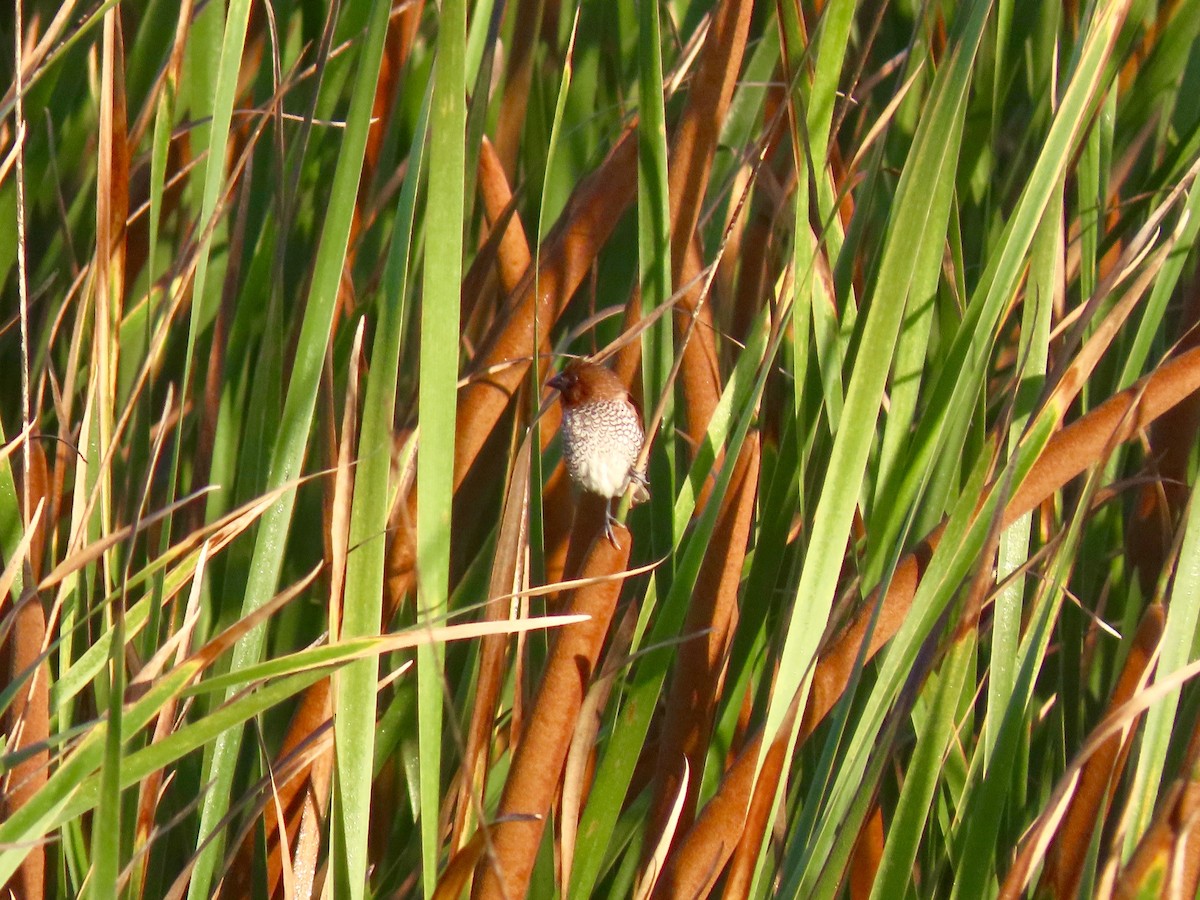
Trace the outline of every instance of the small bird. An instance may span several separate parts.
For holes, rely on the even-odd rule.
[[[611,543],[617,545],[613,531],[612,499],[622,496],[632,481],[636,483],[634,502],[641,502],[649,497],[645,475],[634,468],[644,440],[641,416],[624,385],[614,373],[601,365],[585,362],[575,362],[547,382],[560,392],[563,409],[562,427],[563,457],[570,479],[585,491],[607,498],[605,533]]]

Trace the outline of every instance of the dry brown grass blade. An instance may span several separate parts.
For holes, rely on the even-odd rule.
[[[644,900],[651,897],[669,851],[677,828],[680,823],[680,816],[691,790],[693,779],[688,761],[686,757],[681,760],[681,769],[678,776],[672,780],[676,786],[675,794],[668,807],[666,817],[658,831],[659,837],[653,846],[637,882],[634,893],[635,900]]]
[[[736,848],[740,853],[739,841],[748,844],[747,836],[755,834],[761,839],[773,800],[773,787],[782,771],[787,734],[795,717],[797,704],[795,700],[779,731],[785,738],[775,742],[764,759],[757,790],[754,781],[762,732],[750,740],[727,772],[717,793],[704,808],[669,860],[654,896],[658,900],[690,900],[707,896]],[[756,843],[726,880],[723,898],[747,897],[759,847]],[[762,824],[748,827],[747,822]]]
[[[103,456],[98,465],[101,476],[95,479],[95,485],[87,501],[87,508],[76,520],[86,520],[100,497],[115,455],[120,451],[119,438],[131,420],[141,395],[165,348],[177,314],[184,308],[199,259],[195,246],[192,252],[178,262],[173,280],[178,286],[167,310],[158,323],[151,344],[127,397],[125,407],[107,439]],[[212,217],[205,227],[210,238],[235,190],[240,187],[254,147],[262,134],[267,117],[261,116],[249,135],[240,141],[236,162],[232,165],[226,188],[218,201]],[[71,404],[74,398],[74,392],[66,392],[58,418],[60,425],[59,453],[55,468],[55,491],[59,491],[64,483],[69,460],[67,448],[71,446]],[[80,335],[86,332],[88,308],[81,304],[72,340],[65,383],[72,383],[78,372],[81,349]],[[108,330],[107,316],[96,315],[97,338],[94,342],[99,349],[93,355],[100,360],[101,369],[106,365],[107,349],[112,339],[102,336],[101,331]],[[290,86],[290,82],[282,85],[268,106],[273,108]],[[99,379],[103,385],[116,375],[105,374]],[[125,235],[122,222],[122,241]],[[111,390],[105,397],[114,396]]]
[[[311,845],[315,832],[304,828],[315,819],[319,822],[328,803],[331,762],[328,752],[313,751],[314,762],[305,779],[281,779],[279,789],[285,810],[293,811],[289,821],[295,825],[289,831],[296,849],[296,868],[299,886],[304,886],[306,874],[311,881],[312,871],[302,867],[305,852],[313,852]],[[202,540],[201,555],[218,552],[253,523],[283,493],[310,479],[305,477],[243,505],[212,525],[193,533],[167,551],[170,556],[181,556]],[[295,714],[276,764],[277,769],[287,755],[315,733],[331,716],[328,680],[322,680],[305,692]],[[228,876],[232,884],[242,884],[238,879],[244,874],[249,878],[252,870],[254,843],[250,841],[239,846]],[[265,823],[268,848],[278,844],[278,822],[269,809]],[[271,604],[273,609],[281,605],[280,598],[297,596],[290,590],[278,596]],[[271,885],[278,883],[279,871],[268,870]],[[307,585],[319,570],[315,570],[301,585]],[[144,680],[140,673],[133,683]]]
[[[603,714],[615,684],[618,668],[612,664],[613,645],[619,642],[615,638],[610,644],[608,656],[599,676],[588,691],[578,717],[565,764],[559,814],[559,889],[562,896],[569,896],[569,888],[578,834],[578,827],[594,771],[597,739],[603,720]]]
[[[1178,791],[1165,805],[1173,837],[1171,879],[1166,887],[1169,896],[1181,898],[1192,898],[1200,894],[1200,817],[1200,729],[1193,731],[1183,768],[1185,775],[1177,781]]]
[[[216,522],[195,530],[171,546],[159,559],[168,565],[191,555],[196,555],[201,545],[208,544],[209,556],[214,555],[224,549],[237,537],[246,531],[282,494],[326,473],[317,473],[312,476],[305,476],[256,498],[227,514]],[[212,489],[205,488],[167,508],[159,511],[139,521],[139,529],[160,519],[181,505],[204,496]],[[164,594],[164,601],[173,597],[173,593]]]
[[[154,827],[157,805],[161,797],[165,774],[163,770],[155,770],[140,783],[135,835],[135,855],[131,864],[141,868],[138,884],[144,884],[146,868],[149,862],[149,855],[139,852],[149,844]],[[184,660],[199,614],[202,583],[209,554],[208,543],[201,546],[192,582],[192,587],[181,629],[161,650],[170,651],[173,647],[176,665]],[[152,744],[168,736],[175,726],[175,717],[178,706],[178,698],[170,698],[156,715]],[[157,654],[145,666],[138,680],[142,681],[141,675],[153,673],[150,677],[155,677],[162,667]],[[166,664],[164,653],[161,663]]]
[[[533,48],[539,32],[544,4],[542,0],[520,0],[516,5],[512,43],[503,80],[504,88],[496,129],[495,147],[509,183],[514,183],[517,175],[517,165],[528,105],[530,88],[532,80]]]
[[[475,900],[524,897],[546,820],[560,783],[571,736],[616,606],[623,581],[613,580],[574,590],[569,612],[592,616],[589,620],[563,629],[556,634],[532,712],[510,768],[491,833],[491,851],[479,863],[472,895]],[[618,573],[626,568],[632,544],[628,530],[617,528],[617,547],[605,540],[596,540],[581,573],[588,578]]]
[[[530,249],[519,217],[515,211],[509,214],[509,208],[513,200],[512,190],[499,157],[488,137],[484,136],[481,143],[478,170],[478,185],[487,218],[492,227],[507,219],[497,252],[496,265],[501,285],[506,295],[514,291],[531,264]]]
[[[493,735],[497,700],[506,676],[505,665],[509,655],[509,637],[498,635],[482,639],[480,650],[480,661],[460,780],[460,793],[454,819],[451,846],[459,848],[473,829],[477,799],[483,797],[495,740]],[[510,599],[506,602],[497,598],[523,588],[528,577],[526,566],[528,547],[528,506],[530,443],[527,439],[519,449],[505,501],[489,584],[489,601],[484,609],[485,620],[497,620],[511,617],[515,603]]]
[[[1151,595],[1167,559],[1176,523],[1188,496],[1188,463],[1200,429],[1200,396],[1193,395],[1168,412],[1152,426],[1148,433],[1149,448],[1146,457],[1157,478],[1142,488],[1127,534],[1127,559],[1136,567],[1145,593]],[[1200,345],[1200,271],[1197,271],[1186,289],[1178,327],[1181,348],[1190,349]]]
[[[286,839],[286,832],[276,831],[280,838],[281,845],[277,854],[279,859],[282,870],[280,879],[283,896],[288,900],[293,900],[296,896],[296,879],[291,860],[291,849]],[[277,820],[282,820],[284,815],[278,787],[273,767],[268,763],[268,770],[267,774],[270,780],[270,806]],[[266,748],[261,742],[261,733],[259,731],[260,749],[265,757]]]
[[[1074,354],[1073,358],[1059,366],[1062,370],[1048,404],[1064,410],[1079,392],[1115,339],[1127,319],[1151,285],[1182,235],[1188,217],[1181,216],[1165,240],[1158,241],[1164,220],[1186,195],[1200,170],[1199,160],[1177,183],[1122,250],[1109,271],[1087,301],[1056,325],[1051,339],[1065,331],[1069,336],[1062,342],[1061,355]],[[1139,269],[1141,270],[1132,284],[1115,303],[1112,299],[1114,291]],[[1093,321],[1098,311],[1109,306],[1099,323]]]
[[[10,613],[7,609],[9,596],[17,579],[17,575],[25,564],[42,519],[44,508],[44,500],[39,499],[31,514],[30,521],[0,576],[0,611],[5,612],[5,620]],[[0,646],[6,641],[10,629],[6,626],[0,628]],[[22,595],[21,602],[26,602],[26,595]]]
[[[26,50],[21,54],[21,74],[20,83],[27,91],[31,82],[41,74],[38,70],[52,48],[58,45],[67,25],[74,21],[73,12],[78,0],[63,0],[42,37],[33,47]],[[0,101],[0,108],[6,110],[15,103],[18,81],[15,77]]]
[[[184,57],[193,14],[193,0],[182,0],[178,5],[178,15],[176,19],[176,28],[170,56],[166,66],[161,69],[153,85],[146,95],[141,112],[136,117],[129,133],[129,145],[136,147],[140,146],[155,114],[162,90],[169,84],[172,90],[177,90],[182,72]],[[164,191],[164,205],[167,197]]]
[[[661,559],[615,573],[592,577],[582,577],[531,587],[527,586],[519,590],[505,593],[491,598],[489,602],[508,601],[565,593],[595,584],[616,579],[624,579],[651,572],[665,561]]]
[[[38,590],[46,590],[57,585],[67,577],[101,557],[108,549],[128,539],[135,531],[140,532],[208,493],[208,489],[203,489],[177,501],[151,514],[139,519],[136,526],[125,526],[112,531],[101,538],[71,554],[54,568],[38,585]]]
[[[23,144],[27,131],[23,121],[17,129],[17,137],[12,146],[8,149],[0,163],[0,185],[2,185],[16,164],[19,153],[23,151]]]
[[[1200,779],[1193,767],[1191,777],[1177,780],[1166,789],[1160,810],[1115,882],[1112,895],[1115,900],[1135,900],[1146,897],[1159,897],[1174,900],[1188,900],[1197,896],[1197,854],[1195,829],[1200,812]]]
[[[885,833],[881,806],[875,802],[864,823],[855,846],[849,866],[850,880],[850,900],[869,900],[882,858],[885,842]]]
[[[99,302],[97,309],[97,328],[105,334],[123,319],[120,286],[124,284],[125,226],[129,208],[129,153],[127,135],[123,42],[119,9],[115,8],[105,12],[101,78],[101,88],[97,172],[97,294]],[[110,384],[104,384],[106,395],[110,393]],[[101,344],[107,355],[108,348]],[[115,370],[110,377],[115,380]]]
[[[169,86],[172,91],[178,90],[193,12],[193,0],[181,0],[170,57],[166,66],[161,70],[129,132],[129,146],[139,147],[157,111],[162,91]],[[165,178],[163,187],[161,217],[166,220],[173,213],[182,197],[185,181],[180,175],[197,160],[190,160],[189,131],[185,129],[169,138]],[[149,250],[149,217],[135,212],[127,222],[126,278],[125,295],[131,296],[134,288],[132,281],[141,270],[147,259]],[[148,206],[150,194],[150,165],[143,165],[131,171],[130,190],[130,205],[135,211]]]
[[[1073,795],[1048,852],[1048,860],[1042,876],[1042,885],[1058,897],[1076,897],[1085,859],[1095,829],[1104,821],[1132,742],[1132,731],[1122,735],[1114,735],[1102,744],[1084,766]],[[1142,684],[1162,634],[1165,618],[1161,604],[1152,604],[1144,613],[1127,659],[1109,701],[1108,708],[1110,713],[1130,700]],[[1020,870],[1024,860],[1019,856],[1008,877],[1027,877]]]
[[[337,453],[332,508],[330,512],[330,594],[328,610],[328,623],[331,640],[335,641],[340,633],[341,610],[349,549],[351,505],[354,482],[354,462],[357,443],[357,425],[359,414],[359,372],[365,325],[363,318],[356,329],[349,362],[341,432]]]
[[[277,594],[271,599],[221,632],[210,639],[190,656],[187,661],[200,663],[197,675],[209,666],[226,651],[252,630],[264,624],[268,618],[298,597],[312,584],[323,567],[319,564],[299,580]]]
[[[0,636],[0,684],[13,685],[32,668],[27,688],[18,691],[3,717],[4,751],[15,752],[47,740],[49,736],[49,666],[41,658],[47,630],[46,611],[37,592],[27,591],[11,614],[11,627],[6,636]],[[0,781],[0,815],[7,817],[27,803],[48,780],[49,751],[44,749],[33,753],[10,770]],[[0,886],[4,896],[33,897],[43,896],[45,879],[45,848],[40,844],[32,848],[7,884]],[[39,501],[22,538],[0,578],[0,597],[7,597],[18,572],[25,564],[31,542],[41,522],[45,504]]]
[[[659,834],[672,810],[679,790],[679,758],[686,758],[695,777],[685,795],[679,817],[679,832],[685,832],[692,824],[715,711],[719,699],[729,640],[737,612],[737,598],[757,494],[760,454],[758,434],[751,433],[743,444],[691,598],[674,669],[660,740],[654,796],[648,818],[648,836]]]
[[[317,886],[318,867],[326,817],[330,801],[333,771],[332,736],[327,747],[322,747],[320,753],[315,753],[302,783],[305,787],[302,797],[299,826],[295,831],[293,858],[293,869],[296,881],[296,898],[307,898],[312,897]],[[294,833],[289,824],[288,833]],[[328,711],[330,721],[332,712]]]
[[[320,827],[328,808],[332,775],[332,741],[328,740],[309,750],[302,772],[293,778],[281,778],[277,788],[287,835],[281,842],[280,821],[275,804],[267,804],[262,811],[267,853],[266,877],[269,896],[276,896],[282,879],[284,846],[294,846],[293,867],[297,875],[297,896],[305,896],[304,889],[311,892],[321,841]],[[277,771],[310,740],[331,722],[330,680],[324,679],[305,691],[284,740],[276,756],[274,766]],[[224,881],[225,890],[230,897],[250,896],[257,876],[255,850],[258,838],[254,830],[250,830],[241,843]]]
[[[272,805],[270,794],[276,784],[279,788],[281,801],[285,794],[283,788],[301,779],[300,775],[309,771],[316,760],[329,755],[333,740],[332,721],[327,721],[324,726],[311,733],[305,742],[291,752],[277,757],[270,774],[249,787],[244,796],[248,809],[230,811],[225,818],[226,825],[240,816],[244,824],[235,833],[234,842],[240,849],[255,832],[265,808]],[[214,897],[235,900],[254,895],[252,884],[234,882],[235,871],[231,868],[223,877],[214,893]],[[314,879],[318,873],[305,871],[295,865],[296,893],[290,896],[278,889],[282,878],[277,874],[273,882],[277,888],[272,896],[292,898],[311,896]],[[181,897],[187,891],[192,868],[197,859],[193,855],[178,877],[167,897]],[[304,859],[297,847],[296,859]],[[285,807],[285,816],[290,815]]]
[[[580,184],[542,247],[538,273],[527,272],[513,298],[512,310],[477,361],[476,370],[489,373],[485,377],[471,381],[459,390],[455,447],[454,485],[456,494],[526,374],[537,349],[533,344],[535,319],[541,344],[546,345],[553,325],[571,295],[580,284],[627,206],[632,202],[636,186],[636,130],[630,126],[600,166]],[[413,583],[413,537],[410,523],[415,521],[416,491],[409,491],[406,505],[401,504],[395,533],[388,550],[385,602],[385,617],[390,618]]]
[[[1003,900],[1015,900],[1026,889],[1028,877],[1039,863],[1083,768],[1093,755],[1114,736],[1126,732],[1152,706],[1200,675],[1200,661],[1194,661],[1148,686],[1142,684],[1131,699],[1109,713],[1093,730],[1061,776],[1042,812],[1025,834],[1017,857],[1019,861],[1003,884],[999,897]],[[1189,838],[1198,816],[1197,801],[1200,796],[1200,735],[1194,732],[1184,765],[1186,775],[1165,792],[1157,814],[1122,876],[1129,875],[1129,883],[1139,887],[1134,893],[1111,892],[1116,896],[1137,897],[1158,895],[1143,893],[1142,873],[1150,871],[1175,850],[1176,838]],[[1096,892],[1098,896],[1109,896],[1105,883],[1121,857],[1119,848],[1113,855]],[[1192,871],[1196,863],[1179,856],[1180,871]],[[1119,828],[1112,841],[1118,848],[1124,839]],[[1195,896],[1169,891],[1161,896]],[[1143,867],[1135,861],[1144,847]],[[1179,839],[1178,844],[1182,850],[1186,842]],[[1194,844],[1187,852],[1195,853]]]
[[[668,165],[668,187],[670,208],[673,288],[677,289],[694,280],[704,266],[694,239],[721,127],[726,115],[744,55],[753,5],[752,0],[724,0],[713,14],[695,72],[688,89],[687,103],[674,133]],[[686,411],[687,433],[696,447],[703,441],[711,415],[720,398],[721,381],[710,311],[703,311],[704,321],[684,349],[681,373]],[[703,298],[699,282],[679,300],[675,324],[682,334]]]

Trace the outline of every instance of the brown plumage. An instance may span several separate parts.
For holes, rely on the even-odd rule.
[[[547,383],[560,392],[563,409],[562,432],[564,462],[571,480],[585,491],[607,498],[605,533],[615,545],[611,500],[623,495],[632,480],[637,483],[634,500],[648,499],[645,476],[634,468],[644,440],[641,416],[621,381],[608,368],[588,362],[574,362]]]

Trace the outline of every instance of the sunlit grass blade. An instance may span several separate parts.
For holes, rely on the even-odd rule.
[[[986,3],[975,3],[964,9],[952,47],[952,54],[939,73],[939,83],[930,100],[930,111],[916,140],[898,192],[890,243],[880,267],[877,290],[886,290],[895,300],[870,305],[847,396],[843,422],[851,424],[838,430],[814,518],[806,561],[795,594],[797,602],[788,626],[765,729],[772,738],[778,730],[794,696],[808,677],[827,619],[874,432],[867,424],[876,421],[905,306],[898,298],[906,296],[916,265],[909,246],[909,235],[938,233],[936,217],[925,192],[930,184],[941,192],[943,209],[948,205],[955,154],[954,136],[960,126],[972,65],[987,13]]]
[[[419,621],[428,623],[442,616],[448,608],[451,522],[454,473],[459,331],[459,287],[461,280],[463,252],[466,102],[466,4],[461,0],[449,0],[442,7],[439,25],[430,126],[429,204],[426,211],[427,237],[421,305],[418,422],[416,555]],[[420,768],[420,820],[422,879],[425,895],[431,896],[436,886],[442,789],[441,771],[443,718],[444,654],[438,645],[430,643],[418,648],[417,661]],[[361,834],[361,849],[365,863],[366,833]]]
[[[314,268],[313,277],[271,465],[269,488],[289,482],[298,475],[305,453],[344,260],[383,45],[388,4],[382,0],[375,0],[372,7],[372,26],[361,51],[357,77]],[[295,502],[295,491],[289,491],[265,515],[259,531],[242,608],[248,614],[262,605],[273,594],[283,563],[283,551]],[[198,837],[202,843],[224,814],[229,797],[241,741],[240,728],[224,732],[212,746],[206,770],[210,775],[214,788],[205,798]],[[188,896],[206,898],[223,841],[219,839],[206,843],[192,875]],[[231,665],[235,670],[259,660],[267,633],[261,626],[238,643]]]
[[[1182,807],[1196,762],[1195,603],[1200,194],[1200,1],[1021,5],[1008,0],[910,4],[488,0],[226,3],[21,0],[7,46],[20,67],[0,107],[0,357],[13,375],[0,407],[0,883],[19,896],[462,896],[498,900],[500,865],[532,896],[916,896],[1136,893],[1152,881],[1190,897]],[[584,551],[573,518],[593,505],[561,467],[560,404],[542,389],[557,353],[602,355],[642,403],[651,504],[616,509],[634,543],[618,579],[570,584]],[[596,600],[591,623],[543,631],[563,594]]]
[[[359,444],[349,544],[355,548],[348,561],[345,607],[340,629],[344,639],[377,633],[381,623],[386,530],[390,509],[393,442],[392,429],[396,404],[396,384],[410,288],[410,266],[418,192],[423,180],[428,116],[431,94],[427,89],[408,158],[409,166],[395,212],[395,224],[385,272],[368,378],[364,395],[362,436]],[[355,669],[344,671],[338,682],[337,708],[341,711],[337,728],[346,744],[339,759],[340,797],[335,814],[344,819],[339,829],[345,840],[356,842],[358,855],[365,851],[363,824],[369,820],[369,795],[376,724],[376,661],[367,659]],[[353,880],[348,871],[340,877]]]

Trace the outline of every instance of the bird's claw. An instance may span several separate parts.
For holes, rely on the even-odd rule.
[[[604,528],[605,536],[613,547],[619,549],[619,545],[612,527],[616,521],[612,514],[610,506],[606,505],[605,514],[605,523]]]

